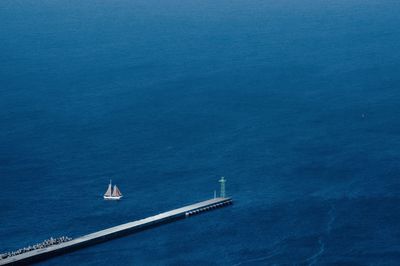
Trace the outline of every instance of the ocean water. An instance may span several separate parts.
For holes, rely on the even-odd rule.
[[[400,265],[400,2],[396,0],[324,0],[234,1],[122,0],[111,1],[89,0],[1,0],[0,5],[0,248],[1,253],[63,235],[74,237],[213,197],[220,175],[227,178],[227,193],[236,200],[233,206],[183,220],[48,260],[41,265]],[[111,177],[125,196],[121,202],[106,202],[101,198]]]

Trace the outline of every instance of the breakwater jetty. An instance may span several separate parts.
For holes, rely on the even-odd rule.
[[[39,249],[46,248],[50,246],[55,245],[66,242],[72,240],[72,238],[63,236],[63,237],[54,238],[52,237],[49,239],[43,241],[43,242],[19,249],[15,251],[8,252],[1,254],[0,255],[0,259],[5,259],[9,257],[20,255],[20,254]]]
[[[198,214],[207,211],[226,206],[232,204],[232,199],[228,197],[225,197],[225,187],[221,190],[221,197],[218,197],[179,208],[142,219],[116,226],[103,230],[86,235],[53,245],[49,245],[43,248],[35,249],[16,255],[8,257],[4,259],[0,259],[0,265],[25,265],[31,263],[37,262],[59,255],[99,243],[103,242],[157,226],[162,224],[171,222]],[[225,181],[224,179],[221,179],[221,188]]]

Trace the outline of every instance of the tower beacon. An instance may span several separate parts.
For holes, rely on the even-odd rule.
[[[220,196],[221,198],[225,198],[226,196],[225,189],[225,185],[226,179],[225,181],[224,177],[221,177],[221,179],[219,181],[221,185],[220,192]]]

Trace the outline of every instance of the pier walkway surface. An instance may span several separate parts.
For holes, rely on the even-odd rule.
[[[4,259],[0,259],[0,265],[25,265],[28,263],[33,263],[88,246],[115,238],[120,237],[139,231],[150,228],[163,223],[167,223],[206,211],[228,205],[232,203],[232,199],[219,197],[190,205],[162,213],[143,219],[123,224],[103,230],[79,237],[63,243],[41,249],[34,250]]]

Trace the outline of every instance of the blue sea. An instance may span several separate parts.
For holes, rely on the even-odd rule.
[[[400,265],[400,2],[396,0],[252,0],[129,0],[104,1],[96,0],[1,0],[0,6],[0,253],[34,244],[51,237],[66,236],[75,237],[210,198],[219,187],[218,179],[225,175],[227,194],[234,198],[234,205],[87,248],[43,262],[39,265],[312,265]],[[119,202],[104,201],[102,197],[110,179],[118,185],[125,197]]]

